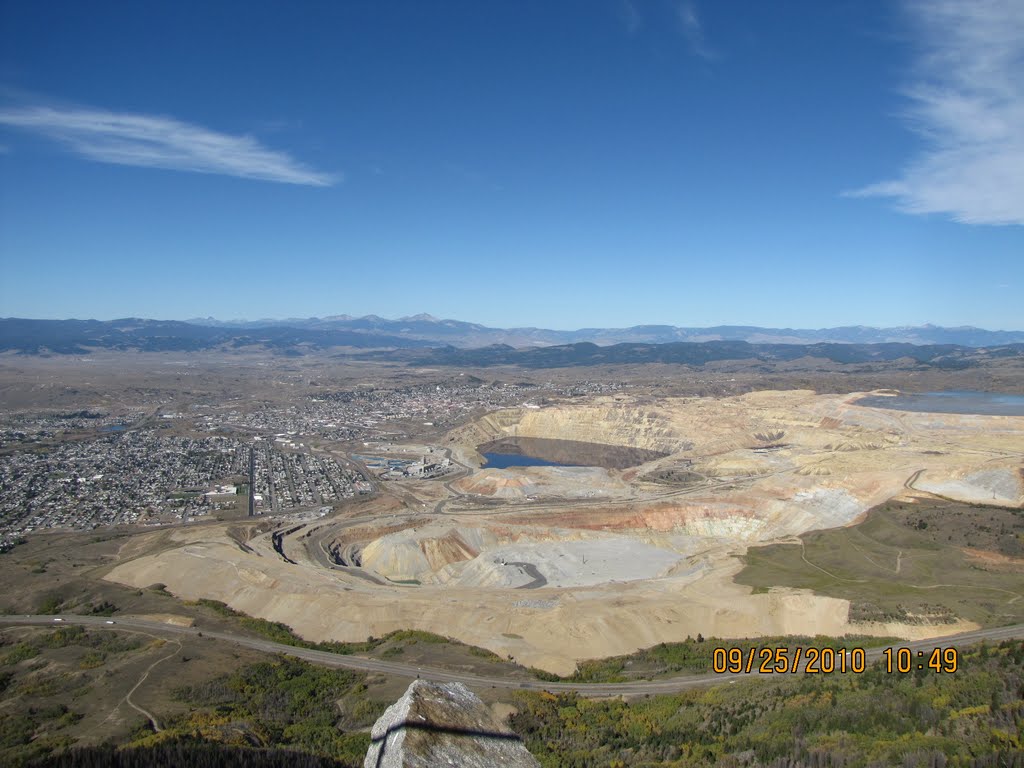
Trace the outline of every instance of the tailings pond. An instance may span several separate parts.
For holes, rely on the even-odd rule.
[[[514,437],[504,438],[481,445],[476,449],[485,459],[484,468],[502,469],[512,467],[539,466],[576,466],[599,467],[610,469],[623,469],[641,464],[668,455],[660,452],[626,447],[584,442],[539,438]]]
[[[881,395],[867,396],[856,401],[857,405],[903,411],[979,415],[1024,416],[1024,396],[985,392],[965,391],[950,391],[914,394],[904,393],[895,396]]]

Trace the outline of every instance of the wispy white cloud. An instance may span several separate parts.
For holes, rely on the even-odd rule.
[[[618,13],[627,34],[631,36],[636,34],[643,27],[643,18],[636,4],[631,0],[620,0],[618,7]]]
[[[99,162],[223,175],[301,185],[328,186],[336,182],[338,177],[316,171],[295,160],[286,153],[265,148],[255,138],[221,133],[166,117],[104,111],[95,109],[31,106],[0,110],[0,124],[22,129],[46,136],[63,144],[74,153]]]
[[[680,27],[692,54],[707,60],[717,59],[717,54],[707,43],[703,27],[697,12],[696,5],[690,0],[685,0],[676,6],[676,12]]]
[[[894,198],[900,210],[916,214],[943,213],[960,222],[976,224],[1024,224],[1024,4],[1019,0],[913,0],[907,3],[909,16],[921,36],[921,48],[916,62],[914,82],[906,91],[911,103],[908,113],[909,125],[926,140],[927,148],[905,168],[898,178],[874,184],[848,194]]]

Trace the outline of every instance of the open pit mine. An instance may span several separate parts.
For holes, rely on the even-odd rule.
[[[108,579],[140,588],[159,582],[180,598],[214,598],[248,614],[286,623],[309,640],[360,640],[407,627],[439,633],[555,673],[570,674],[580,659],[605,657],[691,637],[862,633],[916,638],[949,634],[974,627],[963,619],[939,624],[853,623],[848,601],[785,588],[756,591],[732,581],[749,546],[784,541],[811,530],[856,525],[872,507],[893,498],[929,495],[1019,509],[1023,503],[1024,417],[907,412],[857,404],[863,393],[837,396],[790,391],[754,393],[725,399],[602,397],[587,402],[497,411],[452,431],[430,449],[463,468],[444,477],[379,483],[380,492],[323,518],[297,516],[172,529],[130,539]],[[586,443],[586,466],[484,467],[483,451],[516,440],[572,441],[560,464],[573,464],[572,444]],[[621,468],[621,453],[601,467],[602,452],[641,451],[638,464]]]

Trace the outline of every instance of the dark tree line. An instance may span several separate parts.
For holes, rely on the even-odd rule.
[[[72,749],[62,754],[50,756],[30,764],[31,768],[345,768],[346,763],[297,751],[278,749],[253,749],[180,739],[147,747],[123,748],[107,745]]]

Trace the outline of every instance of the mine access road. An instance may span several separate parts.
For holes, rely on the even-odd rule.
[[[777,679],[785,675],[757,673],[688,675],[658,680],[642,680],[619,683],[587,683],[553,682],[505,677],[489,677],[297,647],[230,632],[180,626],[129,617],[118,617],[113,620],[102,617],[70,615],[30,615],[26,616],[0,616],[0,626],[18,625],[59,627],[65,625],[75,625],[113,631],[120,629],[140,630],[177,639],[182,635],[214,639],[269,653],[284,654],[323,666],[345,668],[409,678],[419,678],[439,682],[460,682],[470,687],[536,690],[555,692],[575,692],[585,696],[635,696],[673,693],[693,688],[725,684],[748,678]],[[1003,627],[977,630],[960,634],[896,644],[868,649],[865,656],[868,661],[879,660],[886,648],[907,648],[913,651],[929,651],[936,647],[955,647],[959,649],[983,641],[999,642],[1004,640],[1024,638],[1024,623]]]

